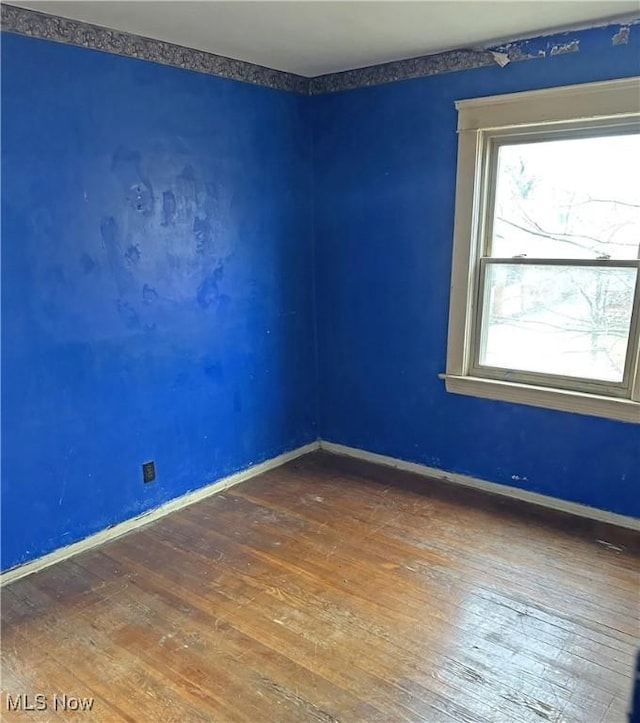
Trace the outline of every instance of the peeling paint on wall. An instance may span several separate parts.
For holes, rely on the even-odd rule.
[[[552,46],[549,54],[552,56],[566,53],[577,52],[579,51],[579,40],[574,40],[567,43]]]
[[[613,35],[612,40],[612,45],[621,45],[628,44],[629,40],[630,25],[626,25],[620,27],[618,31]]]
[[[494,51],[490,51],[492,56],[497,64],[501,67],[505,67],[510,61],[508,54]]]
[[[517,61],[543,58],[568,53],[578,52],[580,48],[580,43],[579,39],[572,38],[560,43],[548,41],[544,37],[531,40],[511,42],[494,48],[492,52],[502,53],[507,55],[510,61]]]
[[[516,43],[509,43],[497,47],[491,52],[495,52],[507,55],[510,61],[515,61],[528,60],[545,57],[546,51],[541,49],[535,50],[529,50],[527,45]]]

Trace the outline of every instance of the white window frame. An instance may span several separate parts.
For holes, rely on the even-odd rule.
[[[441,375],[449,392],[640,423],[640,267],[637,279],[626,369],[628,373],[622,384],[611,385],[551,375],[529,375],[519,372],[517,381],[510,380],[503,372],[480,372],[477,363],[477,338],[474,339],[474,320],[480,300],[480,258],[487,232],[486,223],[495,192],[495,146],[506,141],[529,140],[596,135],[640,129],[640,77],[457,101],[458,121],[458,152],[453,252],[446,373]],[[640,261],[612,262],[614,266],[640,265]]]

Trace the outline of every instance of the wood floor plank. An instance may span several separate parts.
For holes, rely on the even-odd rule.
[[[387,561],[386,565],[390,566],[389,569],[394,569],[395,564],[395,574],[402,573],[404,568],[409,566],[403,566],[394,561],[393,550],[393,546],[389,544],[389,540],[386,540],[383,546],[378,545],[379,550],[383,548]],[[431,586],[427,589],[427,593],[431,596],[442,593],[442,598],[439,604],[439,609],[448,605],[447,596],[452,597],[450,593],[452,585],[450,579],[443,582],[447,583],[442,585],[442,591]],[[496,605],[503,607],[510,607],[514,608],[514,613],[519,617],[523,615],[530,617],[532,613],[525,607],[524,611],[517,608],[518,603],[503,595],[501,598],[496,597]],[[288,533],[283,530],[289,526],[281,523],[280,530],[273,530],[270,534],[274,536],[280,535],[279,544],[286,540]],[[481,582],[476,581],[468,585],[470,595],[465,595],[466,599],[473,595],[474,588],[478,588],[480,584],[486,584],[485,578],[490,578],[489,574],[483,574]],[[337,561],[325,564],[344,563],[344,555],[340,555],[349,544],[345,540],[340,547],[341,549],[339,553],[332,552],[338,555]],[[320,544],[319,549],[313,551],[313,560],[327,558],[329,555],[323,555],[322,545]],[[486,618],[486,612],[488,595],[485,593],[481,603],[481,609],[479,613]],[[422,586],[421,579],[417,578],[414,582],[412,594],[417,594]],[[297,544],[306,544],[307,540],[304,534],[299,534],[296,540]],[[358,542],[361,552],[366,548],[366,542],[359,537]],[[428,572],[430,576],[433,574],[433,570],[435,566],[431,559]],[[370,557],[366,557],[365,572],[366,570],[366,565],[371,565],[372,561]],[[357,560],[360,558],[356,549],[353,553],[353,559]],[[257,530],[254,528],[250,534],[256,535]],[[341,539],[346,540],[345,536],[341,534]],[[248,509],[243,511],[248,514]],[[285,522],[281,518],[280,523]],[[414,568],[416,563],[413,562]]]
[[[169,721],[365,723],[625,723],[634,656],[640,643],[640,541],[632,534],[424,479],[322,454],[312,454],[175,513],[119,539],[7,586],[1,592],[2,653],[1,720]],[[36,694],[92,697],[95,707],[86,712],[7,710],[21,693],[31,698]]]

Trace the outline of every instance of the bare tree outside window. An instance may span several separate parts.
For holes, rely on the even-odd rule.
[[[631,133],[503,145],[499,145],[492,229],[486,253],[479,351],[479,365],[614,382],[622,382],[630,336],[637,266],[616,266],[614,262],[640,259],[640,134]]]

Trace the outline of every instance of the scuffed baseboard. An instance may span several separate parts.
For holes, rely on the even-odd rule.
[[[189,492],[132,518],[107,528],[69,545],[62,547],[35,559],[10,569],[0,575],[0,586],[5,585],[90,549],[103,544],[199,501],[282,465],[299,457],[319,449],[319,442],[315,441],[220,479],[206,486]]]
[[[345,456],[397,469],[467,487],[477,489],[566,513],[636,531],[640,531],[640,519],[611,512],[502,484],[492,482],[481,479],[391,457],[327,441],[320,441],[320,449],[333,454]]]
[[[320,440],[300,447],[228,476],[199,489],[187,493],[133,518],[117,524],[76,542],[6,571],[0,575],[0,586],[5,585],[90,549],[112,540],[174,512],[280,466],[306,454],[319,450],[413,473],[418,475],[488,492],[554,510],[640,532],[640,519],[603,510],[522,489],[395,458],[335,443]]]

